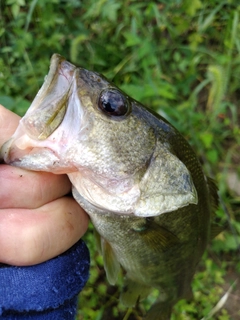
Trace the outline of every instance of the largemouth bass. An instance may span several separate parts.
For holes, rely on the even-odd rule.
[[[10,140],[2,147],[1,156],[6,163],[31,170],[51,172],[57,174],[67,174],[73,186],[73,195],[76,200],[88,213],[97,232],[109,284],[115,284],[121,267],[126,275],[121,300],[127,306],[131,306],[147,296],[153,287],[159,289],[159,298],[146,315],[147,320],[161,320],[170,319],[172,306],[180,299],[191,297],[191,282],[198,263],[207,245],[210,236],[211,214],[217,201],[217,192],[214,183],[204,175],[197,157],[188,143],[175,128],[162,117],[151,112],[119,89],[100,74],[77,67],[55,53],[52,58],[49,73],[35,99]]]

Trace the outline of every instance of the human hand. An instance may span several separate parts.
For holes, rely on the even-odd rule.
[[[33,172],[3,164],[0,167],[0,262],[19,266],[36,264],[47,260],[64,252],[80,239],[87,230],[88,222],[88,216],[73,198],[67,195],[71,190],[71,183],[66,175],[55,175],[50,173],[40,172]],[[20,117],[0,105],[0,146],[11,137],[18,124]]]

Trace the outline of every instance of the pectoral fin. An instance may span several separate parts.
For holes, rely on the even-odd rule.
[[[104,267],[106,272],[107,278],[110,284],[113,285],[116,283],[120,269],[120,265],[112,248],[110,244],[103,238],[101,238],[101,245],[104,263]]]
[[[162,252],[166,250],[179,243],[179,239],[171,232],[165,228],[161,226],[152,219],[151,218],[147,218],[146,220],[146,224],[143,225],[133,229],[140,234],[144,242],[148,243],[147,244],[152,250]]]

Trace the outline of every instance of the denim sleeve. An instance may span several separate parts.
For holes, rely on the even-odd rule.
[[[77,306],[77,296],[84,286],[89,276],[89,252],[84,242],[81,240],[67,251],[57,257],[37,265],[24,267],[17,267],[4,264],[0,264],[0,319],[5,320],[70,320],[74,320]]]

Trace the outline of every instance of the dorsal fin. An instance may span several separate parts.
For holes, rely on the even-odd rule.
[[[218,187],[217,187],[216,183],[212,178],[208,177],[207,178],[207,182],[209,190],[210,196],[210,200],[212,211],[212,220],[210,234],[210,239],[214,239],[217,235],[224,231],[227,227],[227,226],[226,222],[224,225],[218,225],[215,213],[219,205]]]
[[[219,204],[218,188],[215,181],[212,178],[208,177],[207,178],[207,184],[209,189],[210,197],[210,201],[213,213],[214,213],[217,208],[218,208]]]
[[[227,223],[226,223],[222,226],[217,225],[219,224],[213,223],[211,225],[210,234],[210,238],[211,240],[215,238],[217,236],[227,228]]]

